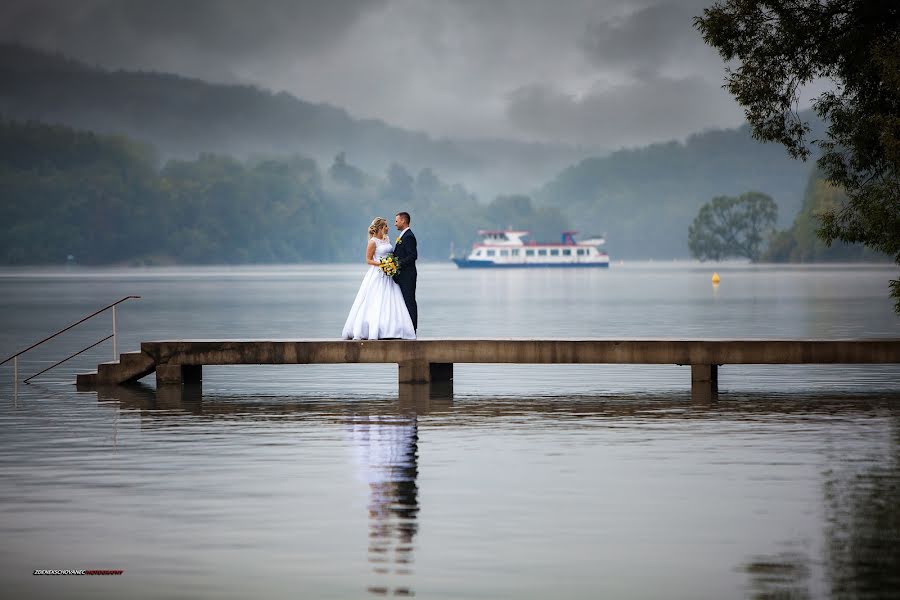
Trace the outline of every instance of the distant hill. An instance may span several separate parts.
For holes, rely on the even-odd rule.
[[[358,262],[364,254],[367,228],[375,214],[390,218],[401,207],[412,213],[414,229],[422,239],[417,250],[422,260],[446,260],[451,248],[464,249],[473,241],[475,231],[486,222],[517,222],[541,235],[554,235],[568,226],[557,209],[537,209],[526,196],[505,196],[483,205],[464,186],[445,182],[431,168],[412,173],[395,162],[384,177],[367,173],[341,156],[324,170],[312,159],[300,156],[240,161],[227,155],[204,153],[190,160],[171,159],[162,164],[155,148],[123,136],[102,135],[65,126],[0,119],[0,265],[57,265],[75,262],[84,265],[127,265]]]
[[[737,129],[709,131],[690,136],[686,141],[655,144],[641,148],[618,151],[608,156],[586,159],[562,171],[534,195],[538,204],[560,208],[570,221],[589,233],[606,233],[611,257],[662,258],[688,257],[687,240],[688,227],[702,205],[718,195],[737,195],[749,191],[760,191],[774,198],[779,207],[778,225],[785,226],[791,223],[800,209],[808,177],[815,164],[790,159],[781,145],[759,143],[752,139],[748,125]],[[822,135],[821,125],[816,123],[812,138]]]
[[[463,141],[433,138],[424,133],[391,126],[379,120],[354,118],[342,108],[303,100],[284,92],[276,93],[251,86],[212,84],[201,80],[154,72],[112,71],[16,44],[0,44],[0,115],[17,120],[36,120],[104,133],[124,134],[151,144],[165,157],[191,158],[202,152],[223,153],[245,158],[255,156],[281,156],[300,153],[326,163],[342,151],[368,172],[382,173],[395,161],[416,170],[430,167],[477,186],[488,201],[491,194],[529,190],[566,165],[591,153],[586,150],[559,144],[532,144],[506,140]]]
[[[346,161],[373,176],[390,178],[391,164],[401,164],[410,174],[433,168],[446,181],[459,182],[484,205],[498,195],[530,194],[537,210],[560,210],[562,218],[587,234],[606,233],[612,258],[687,258],[687,228],[701,206],[715,196],[760,191],[773,197],[779,205],[779,227],[790,226],[800,209],[812,164],[791,160],[781,146],[753,141],[748,127],[697,133],[683,142],[674,141],[608,153],[597,149],[496,139],[472,140],[435,139],[424,133],[394,127],[377,120],[357,119],[339,107],[307,102],[286,93],[275,93],[250,86],[220,85],[163,73],[112,71],[18,45],[0,44],[0,117],[63,124],[77,129],[125,136],[152,145],[162,160],[176,158],[193,161],[201,153],[226,154],[241,160],[280,159],[300,154],[315,159],[318,165],[330,165],[340,153],[346,153]],[[473,223],[472,231],[479,226],[525,226],[515,222]],[[822,135],[820,124],[810,138]]]

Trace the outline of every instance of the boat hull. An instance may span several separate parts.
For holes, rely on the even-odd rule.
[[[578,263],[574,262],[566,263],[501,263],[485,260],[474,260],[459,258],[454,258],[453,261],[459,268],[479,268],[502,269],[533,269],[556,268],[609,268],[609,262],[584,262]]]

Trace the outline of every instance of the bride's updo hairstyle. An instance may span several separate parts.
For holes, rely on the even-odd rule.
[[[376,236],[380,231],[383,227],[387,227],[387,220],[382,217],[376,217],[372,222],[368,229],[368,233],[370,238]]]

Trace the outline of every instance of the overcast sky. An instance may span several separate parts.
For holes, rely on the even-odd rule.
[[[609,146],[628,146],[680,137],[711,127],[734,127],[743,121],[742,111],[721,87],[724,69],[717,53],[703,44],[691,22],[712,0],[316,0],[3,0],[0,4],[0,39],[54,50],[105,67],[153,69],[216,81],[248,83],[345,108],[356,117],[374,118],[441,137],[498,137]]]

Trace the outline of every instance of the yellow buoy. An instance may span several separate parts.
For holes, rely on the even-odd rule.
[[[719,284],[720,282],[720,278],[717,272],[714,272],[712,276],[712,283],[715,284]]]

